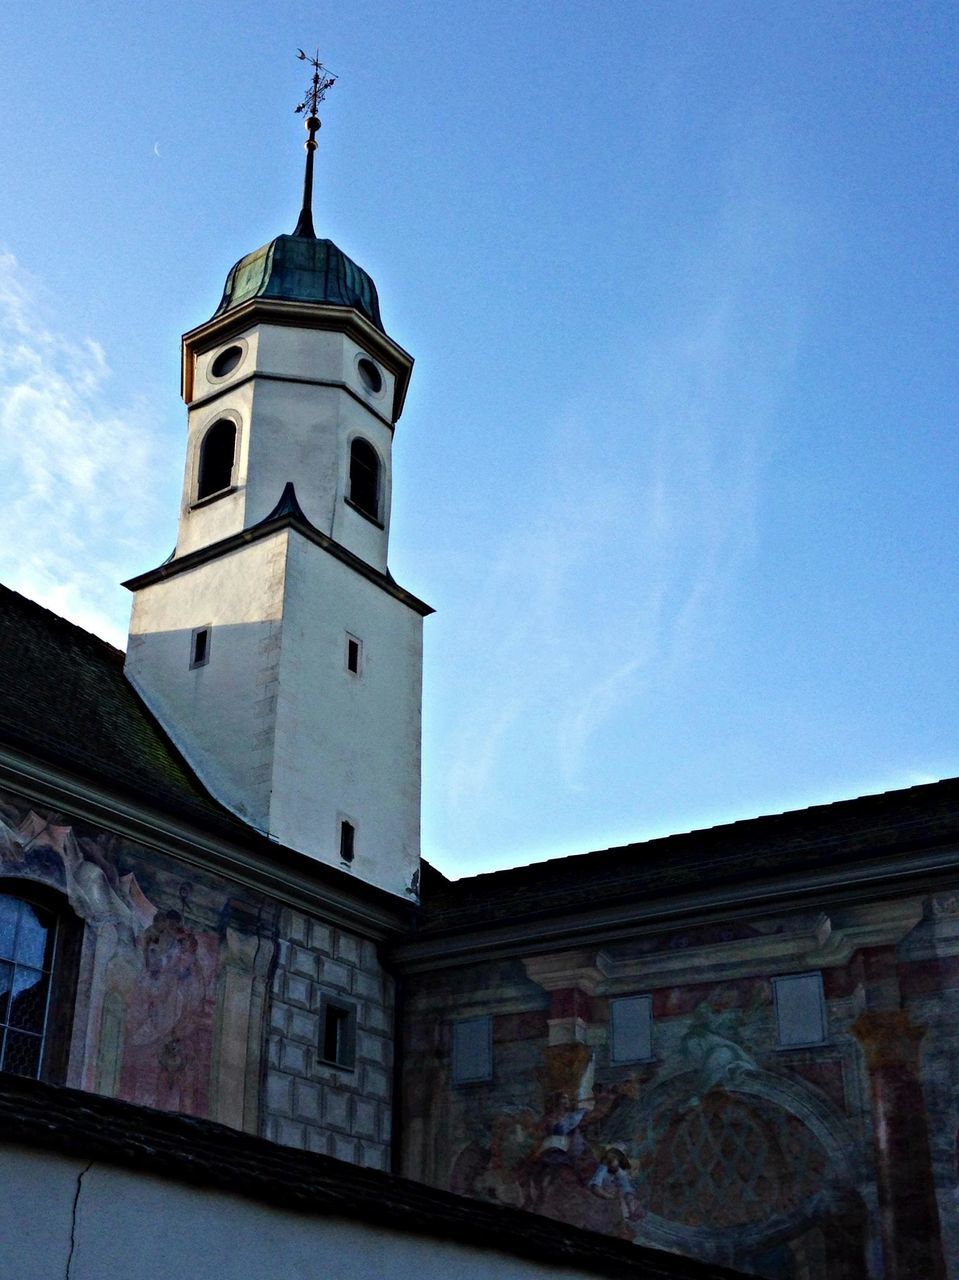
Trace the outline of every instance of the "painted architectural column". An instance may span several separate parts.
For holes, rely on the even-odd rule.
[[[592,1019],[592,1004],[597,985],[605,976],[597,966],[593,952],[577,951],[525,958],[524,963],[528,976],[549,993],[548,1044],[544,1051],[543,1087],[547,1099],[565,1095],[572,1101],[587,1101],[592,1104],[593,1084],[592,1080],[593,1054],[587,1042],[589,1025]]]
[[[907,1012],[896,1010],[863,1012],[851,1029],[863,1048],[869,1076],[873,1107],[878,1187],[886,1280],[946,1280],[923,1092],[919,1076],[919,1045],[925,1029],[911,1022]]]

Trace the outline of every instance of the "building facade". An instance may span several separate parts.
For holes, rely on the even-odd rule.
[[[373,281],[330,242],[314,236],[307,202],[294,235],[280,236],[235,264],[214,317],[183,337],[186,458],[176,551],[166,563],[131,580],[133,613],[126,655],[6,589],[0,602],[0,1071],[22,1082],[5,1096],[9,1140],[58,1151],[43,1158],[7,1151],[6,1175],[27,1204],[38,1181],[74,1190],[69,1273],[83,1178],[63,1160],[95,1159],[120,1169],[148,1152],[147,1172],[265,1201],[289,1194],[320,1215],[320,1192],[353,1221],[388,1201],[390,1232],[412,1222],[431,1248],[455,1220],[470,1238],[469,1274],[526,1274],[515,1254],[526,1232],[550,1271],[711,1278],[738,1272],[780,1280],[959,1280],[956,1161],[959,1126],[959,783],[946,782],[451,883],[419,859],[421,626],[431,609],[392,578],[388,568],[392,448],[413,361],[385,330]],[[173,1203],[125,1172],[90,1197],[85,1275],[104,1267],[110,1183],[147,1203]],[[348,1231],[338,1237],[345,1275],[385,1274],[376,1250]],[[331,1246],[320,1228],[269,1218],[270,1230],[297,1240],[289,1262]],[[215,1150],[273,1170],[269,1178],[224,1185]],[[27,1245],[0,1261],[0,1276],[25,1277]],[[97,1126],[140,1127],[140,1142],[94,1136]],[[211,1233],[216,1212],[196,1215],[196,1231]],[[496,1260],[497,1223],[513,1255]]]

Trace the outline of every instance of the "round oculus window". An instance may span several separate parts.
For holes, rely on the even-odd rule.
[[[367,357],[361,357],[356,364],[362,382],[367,391],[373,394],[377,394],[383,389],[383,378],[381,372],[373,361]]]
[[[215,378],[222,378],[233,372],[239,364],[243,356],[243,349],[238,345],[231,345],[219,353],[212,362],[210,368],[210,375]]]

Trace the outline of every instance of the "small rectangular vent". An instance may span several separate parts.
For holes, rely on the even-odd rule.
[[[193,630],[191,637],[191,656],[190,665],[191,669],[205,665],[209,662],[211,631],[211,627],[201,627]]]

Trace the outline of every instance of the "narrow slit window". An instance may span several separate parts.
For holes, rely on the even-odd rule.
[[[349,481],[349,498],[351,503],[364,514],[375,520],[379,518],[380,463],[378,453],[368,441],[358,437],[352,441],[350,456]]]
[[[345,1069],[352,1069],[355,1064],[355,1033],[356,1011],[354,1006],[323,997],[320,1023],[320,1039],[319,1050],[321,1059],[326,1063]]]
[[[339,849],[341,860],[351,864],[355,856],[355,826],[345,819],[340,822],[340,842]]]
[[[210,650],[210,627],[204,627],[193,630],[191,644],[191,656],[190,667],[195,668],[205,665],[209,662]]]
[[[346,646],[346,666],[348,671],[352,674],[358,675],[360,671],[361,642],[353,636],[348,636]]]
[[[200,446],[197,492],[198,501],[228,489],[232,482],[236,445],[237,428],[235,423],[226,418],[217,420],[207,431]]]

